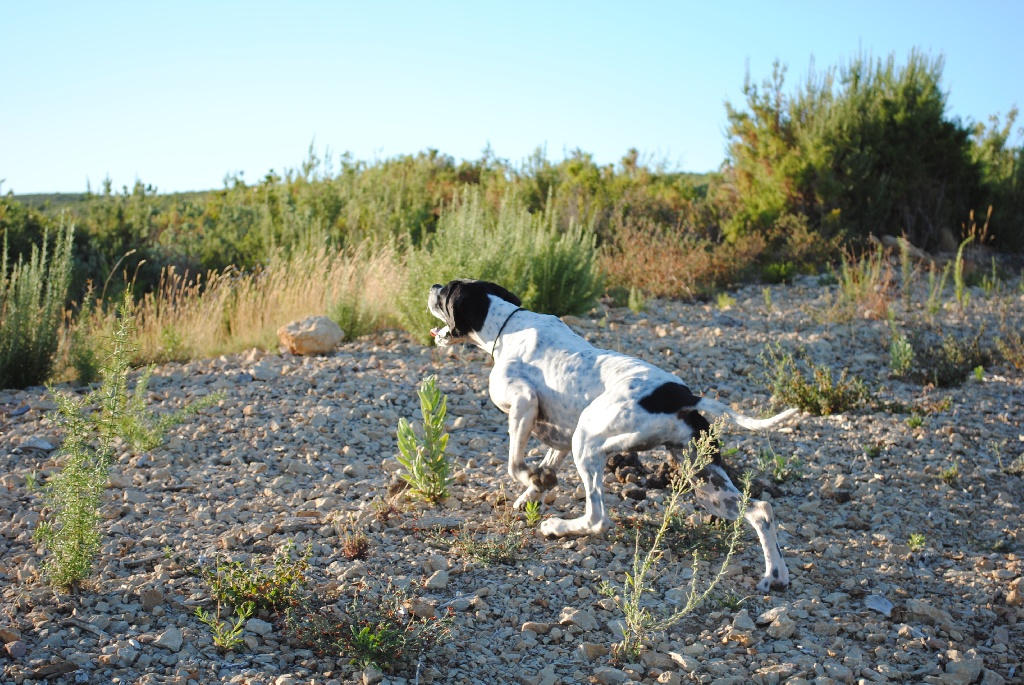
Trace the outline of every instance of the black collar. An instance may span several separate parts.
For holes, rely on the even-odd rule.
[[[510,313],[501,326],[492,345],[491,355],[493,360],[497,343],[505,327],[508,323],[511,318],[518,312],[524,309],[518,306],[514,311]]]

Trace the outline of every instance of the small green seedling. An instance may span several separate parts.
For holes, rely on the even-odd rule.
[[[218,604],[215,616],[211,616],[209,612],[204,611],[200,606],[196,608],[195,614],[200,621],[207,625],[210,629],[214,645],[225,652],[235,650],[243,644],[243,633],[245,621],[253,615],[256,605],[252,602],[246,602],[236,609],[236,619],[233,623],[229,620],[220,621],[220,605]]]
[[[540,508],[540,503],[537,501],[530,501],[525,504],[524,512],[525,514],[527,526],[532,528],[537,526],[541,519]]]

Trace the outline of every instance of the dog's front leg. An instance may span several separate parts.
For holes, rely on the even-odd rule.
[[[526,465],[525,458],[526,448],[538,414],[538,397],[534,389],[527,383],[520,381],[510,381],[505,387],[505,395],[508,403],[509,433],[510,438],[508,472],[512,478],[528,488],[541,485],[538,477],[531,474]]]

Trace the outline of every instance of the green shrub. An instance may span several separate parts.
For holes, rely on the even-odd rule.
[[[14,264],[9,264],[6,233],[0,265],[0,388],[20,388],[43,383],[51,373],[59,341],[59,331],[72,268],[71,254],[74,235],[74,226],[64,223],[56,233],[51,252],[48,232],[44,232],[41,246],[32,246],[28,261],[19,258]]]
[[[728,132],[730,139],[728,176],[734,180],[740,208],[724,227],[730,237],[766,229],[787,212],[807,215],[813,227],[826,233],[837,228],[829,219],[834,213],[842,227],[865,239],[872,231],[905,232],[912,243],[929,249],[943,241],[942,227],[957,226],[982,188],[978,166],[972,158],[971,129],[948,115],[941,83],[943,61],[914,50],[902,66],[891,55],[885,60],[856,55],[840,68],[814,72],[791,94],[784,92],[785,68],[776,62],[772,76],[759,87],[748,78],[743,89],[747,107],[739,109],[727,104]]]
[[[418,391],[423,419],[423,437],[417,436],[412,426],[404,417],[399,419],[397,442],[400,454],[396,457],[405,470],[400,475],[409,485],[412,491],[425,499],[437,503],[449,497],[448,487],[452,481],[450,464],[445,453],[449,437],[444,428],[447,400],[438,389],[435,376],[429,376],[422,382]]]
[[[126,294],[112,338],[110,352],[101,366],[102,386],[82,398],[52,390],[58,405],[58,419],[67,434],[57,456],[63,462],[61,471],[52,477],[43,488],[44,502],[47,508],[36,535],[50,553],[42,568],[52,585],[72,589],[88,576],[94,559],[100,548],[99,518],[98,511],[108,479],[108,470],[115,460],[118,441],[123,440],[136,449],[148,450],[158,445],[168,429],[189,415],[221,399],[223,395],[213,394],[181,410],[156,418],[145,410],[145,401],[150,370],[142,375],[130,393],[128,387],[129,361],[133,353],[132,342],[134,319],[130,298]]]
[[[816,415],[830,415],[856,409],[868,401],[870,393],[859,378],[848,379],[846,369],[842,370],[838,379],[834,380],[830,367],[806,363],[807,372],[798,364],[793,355],[782,351],[779,345],[767,345],[760,358],[766,369],[763,378],[763,384],[771,393],[776,404],[797,407],[803,411]]]
[[[555,315],[578,314],[590,308],[602,290],[602,279],[597,264],[596,236],[573,221],[564,231],[560,230],[554,212],[533,214],[514,196],[506,197],[498,211],[492,210],[478,191],[467,189],[459,201],[442,213],[436,233],[406,254],[407,279],[397,300],[402,326],[424,342],[430,341],[429,330],[437,323],[426,307],[427,292],[433,283],[446,283],[455,278],[474,278],[498,283],[520,297],[526,309]]]
[[[926,331],[918,331],[910,336],[909,341],[913,349],[915,363],[907,376],[920,384],[932,384],[938,387],[953,387],[961,385],[977,367],[989,364],[991,359],[990,354],[983,350],[980,343],[983,331],[972,337],[959,337],[950,333],[940,339],[935,335]]]
[[[272,564],[268,567],[264,558],[258,556],[245,563],[241,561],[232,561],[217,557],[212,564],[200,563],[191,570],[206,582],[213,597],[220,603],[228,604],[237,608],[251,603],[258,610],[280,610],[299,600],[305,581],[309,558],[313,550],[309,547],[303,555],[293,555],[294,544],[289,541],[274,555]]]

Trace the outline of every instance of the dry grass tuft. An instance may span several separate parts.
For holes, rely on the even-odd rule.
[[[329,313],[344,316],[340,324],[348,337],[392,326],[394,283],[400,282],[400,268],[391,249],[373,249],[365,246],[342,250],[324,247],[287,256],[280,252],[265,266],[248,273],[230,269],[193,279],[169,266],[161,275],[158,288],[144,296],[137,306],[137,344],[139,351],[134,363],[161,362],[211,357],[255,347],[273,350],[277,346],[276,328],[295,319]],[[77,323],[88,331],[101,331],[115,312],[99,305],[87,320]]]

